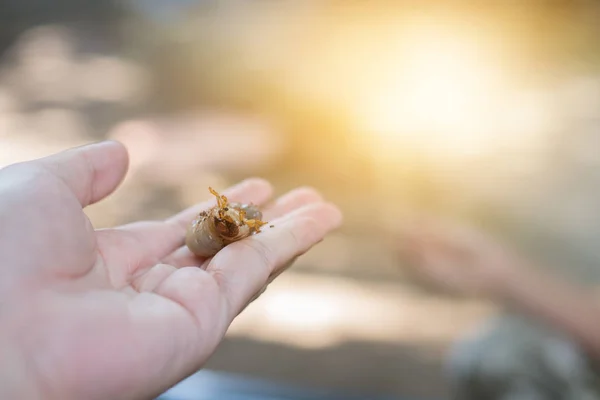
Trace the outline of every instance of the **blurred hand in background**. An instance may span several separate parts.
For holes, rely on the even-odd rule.
[[[459,224],[452,224],[435,221],[421,221],[410,228],[406,229],[399,241],[398,252],[405,261],[407,270],[416,278],[427,284],[433,284],[436,288],[457,294],[475,296],[496,302],[503,306],[511,307],[553,327],[570,337],[595,358],[600,358],[600,308],[596,299],[591,290],[532,266],[528,260],[493,239],[478,231]]]
[[[484,234],[475,230],[461,225],[428,220],[419,222],[407,228],[401,236],[399,243],[399,254],[405,261],[407,271],[415,278],[426,284],[433,284],[438,289],[449,291],[458,294],[488,297],[496,295],[501,288],[503,281],[510,276],[521,262],[516,254]]]

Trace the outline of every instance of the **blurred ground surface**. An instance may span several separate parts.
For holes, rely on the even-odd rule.
[[[399,212],[381,184],[373,189],[352,185],[352,179],[334,175],[340,164],[325,165],[320,173],[308,167],[282,168],[282,161],[296,145],[268,122],[250,114],[241,115],[220,109],[191,110],[177,114],[158,114],[147,111],[148,93],[152,93],[152,84],[145,67],[112,54],[109,46],[97,52],[92,45],[85,47],[87,36],[54,26],[45,26],[26,32],[0,63],[0,166],[49,154],[73,146],[107,137],[119,139],[131,149],[131,172],[119,191],[102,203],[87,210],[96,227],[109,226],[143,218],[162,218],[207,197],[208,185],[221,189],[245,176],[258,174],[272,180],[279,194],[293,186],[311,184],[322,190],[331,200],[340,204],[346,213],[345,227],[299,260],[295,268],[281,278],[236,321],[208,367],[310,386],[402,395],[440,396],[447,393],[442,367],[445,352],[454,341],[496,310],[486,303],[438,297],[410,285],[399,270],[388,243],[390,223]],[[558,146],[569,154],[558,159],[569,165],[555,167],[566,176],[564,182],[545,183],[539,172],[549,164],[526,156],[497,169],[497,160],[487,159],[487,171],[466,166],[458,173],[463,179],[453,190],[464,195],[464,207],[482,203],[489,207],[519,205],[512,215],[536,225],[538,232],[550,229],[572,239],[581,269],[596,262],[592,244],[598,237],[597,213],[590,183],[599,177],[590,172],[584,183],[580,170],[592,171],[586,165],[599,165],[598,151],[588,151],[600,134],[595,119],[575,128],[589,133],[567,142],[570,146]],[[591,103],[596,80],[574,95],[579,103]],[[569,198],[581,199],[570,207],[566,207]],[[477,182],[477,191],[470,187],[469,178]],[[554,248],[564,256],[566,250]]]

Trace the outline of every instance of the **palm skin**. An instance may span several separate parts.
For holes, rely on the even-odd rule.
[[[299,255],[307,251],[341,223],[341,215],[336,207],[324,202],[314,190],[300,188],[285,195],[266,208],[265,217],[276,226],[227,247],[210,260],[197,259],[183,246],[186,226],[199,211],[213,205],[213,201],[205,202],[163,221],[140,222],[116,228],[95,230],[82,209],[115,191],[127,171],[128,157],[123,146],[115,142],[103,142],[5,168],[0,171],[0,345],[4,353],[0,360],[0,398],[89,399],[142,399],[154,397],[201,367],[216,348],[232,321],[262,287]],[[262,179],[250,179],[225,191],[233,200],[263,205],[270,199],[272,188]]]

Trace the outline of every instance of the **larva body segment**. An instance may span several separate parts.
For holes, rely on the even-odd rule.
[[[206,211],[201,212],[192,222],[189,226],[186,235],[186,245],[192,253],[200,257],[212,257],[225,246],[259,232],[261,227],[267,223],[262,220],[262,212],[253,204],[230,203],[226,197],[219,194],[211,188],[208,189],[217,199],[217,205]]]

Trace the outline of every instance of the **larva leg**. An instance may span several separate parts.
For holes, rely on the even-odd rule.
[[[210,193],[214,195],[216,197],[217,201],[217,205],[219,209],[221,209],[226,208],[228,204],[228,200],[226,196],[222,195],[221,195],[212,188],[210,186],[209,189]]]
[[[254,219],[249,219],[251,220],[246,220],[245,222],[255,233],[259,233],[260,232],[260,228],[267,223],[260,220]]]

